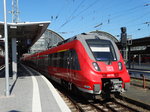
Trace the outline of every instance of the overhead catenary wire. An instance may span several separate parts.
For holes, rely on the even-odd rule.
[[[79,5],[75,8],[71,14],[67,19],[60,27],[61,27],[69,22],[72,17],[73,19],[73,14],[77,12],[77,9],[78,11],[81,6],[85,1],[86,0],[82,0]]]
[[[125,12],[128,11],[132,11],[137,12],[135,10],[139,8],[141,8],[145,6],[143,5],[136,5],[138,6],[125,10]],[[145,15],[149,14],[149,12],[145,13],[144,14],[137,18],[128,22],[126,22],[132,24],[132,22],[134,22],[146,16],[142,16]],[[123,12],[119,14],[117,14],[117,15],[112,17],[109,19],[108,20],[111,20],[117,18],[118,19],[120,17],[124,18],[121,16],[125,14]],[[107,25],[108,21],[107,23],[107,20],[103,21],[103,23],[102,21],[103,25]],[[133,13],[128,13],[131,14]],[[94,28],[96,28],[95,26]],[[120,16],[119,17],[119,15],[120,15]],[[126,25],[127,25],[127,24],[126,23]]]
[[[78,15],[80,15],[84,12],[90,8],[96,3],[99,1],[97,0],[95,0],[95,1],[91,3],[88,7],[80,11],[80,12],[70,19],[64,22],[59,28],[60,29],[70,22],[74,19],[78,17],[80,16]]]
[[[74,16],[73,18],[73,15],[71,20],[69,20],[65,21],[61,26],[60,28],[64,26],[70,22],[74,19],[78,17],[84,12],[88,9],[93,5],[94,2],[95,5],[95,2],[99,2],[97,0],[93,2],[93,3],[86,8],[82,10],[81,11],[78,15]],[[103,7],[105,5],[101,3],[100,4],[101,6],[99,7]],[[92,14],[89,14],[90,17]],[[109,5],[109,1],[107,1],[108,3]],[[82,19],[83,21],[83,16]],[[103,3],[104,3],[104,2],[103,1]],[[104,10],[105,10],[105,9],[104,8]],[[108,19],[108,21],[109,21],[109,20]],[[98,24],[98,23],[97,22],[97,24]],[[96,25],[95,24],[95,26],[96,26]]]
[[[76,22],[73,23],[72,27],[73,29],[71,30],[75,33],[79,32],[79,30],[82,32],[87,31],[86,29],[89,28],[89,32],[91,28],[91,30],[99,29],[103,29],[105,30],[106,28],[111,29],[110,26],[114,25],[115,22],[116,24],[113,29],[114,31],[119,30],[120,32],[119,27],[120,27],[124,24],[122,23],[126,23],[125,26],[132,26],[132,28],[135,27],[135,31],[136,29],[140,29],[140,26],[137,26],[137,24],[143,23],[147,21],[143,19],[146,19],[149,15],[150,14],[144,15],[142,15],[148,13],[148,12],[141,14],[143,13],[136,13],[140,10],[141,10],[145,9],[143,12],[147,11],[146,10],[146,7],[148,7],[148,3],[144,2],[144,4],[142,1],[135,5],[135,1],[133,0],[132,5],[129,1],[130,6],[131,7],[126,7],[126,9],[122,8],[122,7],[125,4],[122,4],[122,6],[118,3],[118,5],[116,5],[117,3],[113,3],[113,5],[109,4],[110,7],[105,7],[101,6],[101,10],[102,8],[105,12],[105,9],[113,9],[113,12],[112,10],[109,12],[111,13],[107,12],[108,14],[102,15],[97,12],[96,13],[96,8],[92,9],[94,11],[92,12],[91,10],[87,11],[86,8],[89,8],[87,7],[91,5],[89,4],[88,6],[84,4],[84,8],[81,8],[77,10],[77,7],[73,8],[75,9],[71,12],[75,11],[75,13],[71,13],[70,16],[67,17],[68,21],[63,21],[62,25],[61,23],[59,28],[57,25],[57,29],[59,30],[63,28],[67,32],[69,32],[65,29],[68,27],[62,28],[65,26],[70,23],[74,20],[78,18],[78,22],[80,17],[81,19],[79,20],[83,21],[82,24],[76,24]],[[89,17],[91,17],[92,22],[88,22],[93,24],[90,25],[88,24],[83,24],[87,21],[85,20],[89,20]],[[121,7],[121,8],[123,9],[118,11],[114,9],[114,5]],[[88,18],[84,16],[86,15],[84,14],[88,15]],[[135,17],[139,18],[140,19],[135,19]],[[96,2],[94,1],[90,3],[93,4],[91,3]],[[82,1],[78,4],[79,7],[79,5]],[[103,2],[104,4],[107,2]],[[107,0],[108,3],[109,0]],[[136,30],[138,31],[140,31],[140,30]],[[77,11],[74,10],[76,9]],[[75,0],[74,2],[76,2]],[[86,11],[84,11],[85,9]],[[129,15],[129,19],[128,17]],[[140,21],[141,19],[141,23]],[[77,27],[78,29],[76,29]],[[81,28],[82,30],[80,30]],[[85,12],[87,13],[84,13]],[[68,19],[69,18],[71,19]],[[127,19],[124,19],[125,18]],[[128,21],[125,21],[126,20]]]
[[[141,7],[142,6],[144,5],[138,5],[134,7],[133,8],[129,8],[129,9],[119,12],[117,12],[117,13],[110,16],[109,17],[111,18],[108,18],[103,21],[102,20],[103,25],[109,23],[110,23],[110,21],[118,19],[121,17],[124,18],[122,17],[127,16],[123,14],[126,12],[128,12],[128,14],[128,15],[133,13],[129,13],[129,12],[133,12],[131,11],[137,12],[135,10]],[[91,24],[91,26],[92,26],[92,25]],[[94,25],[93,24],[93,26],[94,26]]]
[[[56,15],[54,15],[50,16],[51,20],[52,23],[51,23],[50,27],[54,27],[52,26],[55,25],[56,19],[57,21],[61,18],[61,14],[64,12],[62,11],[66,9],[64,8],[68,8],[65,6],[68,6],[69,2],[66,0],[66,2],[63,2],[66,4],[62,4],[61,8],[59,9]]]
[[[107,23],[107,24],[110,23],[110,21],[114,18],[118,16],[118,17],[121,16],[123,12],[117,13],[116,15],[113,15],[113,16],[109,16],[110,18],[107,19],[107,20],[101,21],[102,22],[96,23],[95,25],[91,25],[91,26],[94,26],[94,28],[97,28],[98,26],[102,26],[102,24],[104,25],[105,24]],[[138,5],[132,8],[130,8],[123,11],[132,11],[142,6],[141,5]],[[92,14],[88,15],[91,16]],[[96,25],[97,27],[95,27]],[[105,9],[102,9],[105,10]],[[98,24],[101,24],[101,25]],[[116,16],[114,17],[114,16]],[[99,20],[97,19],[97,20]],[[65,23],[66,24],[66,23]],[[98,25],[98,26],[97,25]]]

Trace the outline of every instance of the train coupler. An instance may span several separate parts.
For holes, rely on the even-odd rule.
[[[110,80],[111,86],[110,88],[111,92],[124,92],[124,89],[122,87],[122,81],[121,81],[118,79],[112,79]]]

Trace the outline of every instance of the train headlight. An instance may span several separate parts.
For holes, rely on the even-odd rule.
[[[96,71],[100,71],[100,69],[97,63],[95,62],[92,63]]]
[[[123,67],[121,62],[119,62],[118,65],[119,70],[122,70]]]

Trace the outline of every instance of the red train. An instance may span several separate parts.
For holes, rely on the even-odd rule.
[[[60,83],[65,85],[70,89],[77,88],[81,91],[88,93],[95,94],[100,94],[103,92],[105,93],[110,92],[108,93],[117,92],[122,92],[128,88],[130,84],[130,78],[125,66],[124,61],[116,45],[115,44],[106,33],[103,32],[98,34],[94,33],[86,33],[75,36],[64,41],[58,44],[57,46],[45,51],[28,56],[22,59],[27,63],[31,63],[29,64],[35,67],[49,75],[51,78]]]

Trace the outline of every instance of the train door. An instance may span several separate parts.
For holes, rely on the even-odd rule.
[[[67,73],[68,83],[69,81],[68,86],[71,91],[72,87],[72,83],[76,80],[75,79],[76,70],[80,70],[80,67],[77,54],[75,50],[73,49],[68,51],[66,52],[68,52],[66,56],[67,56]]]

